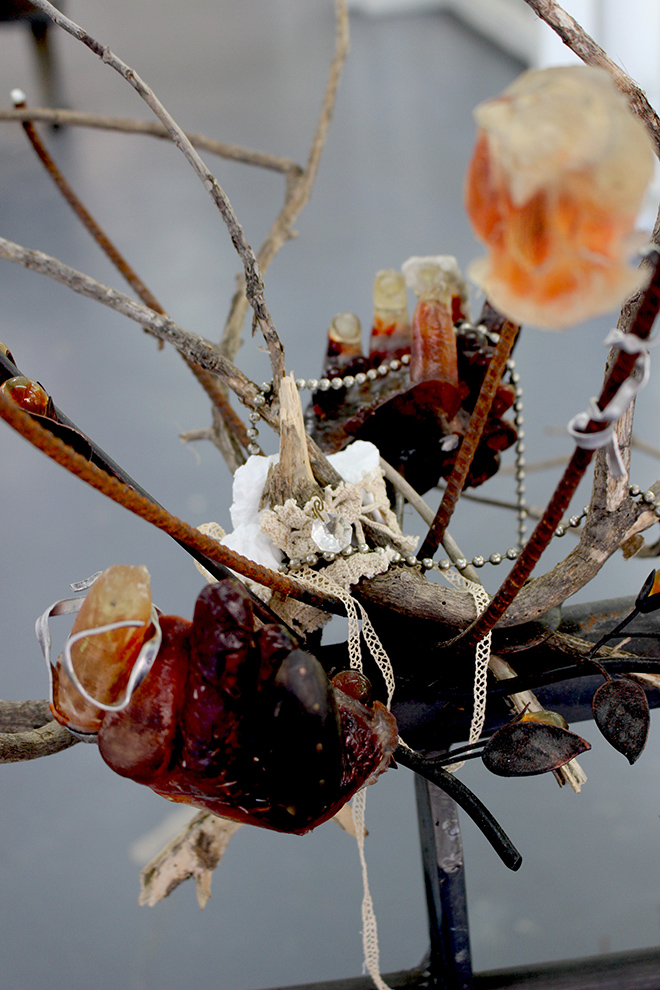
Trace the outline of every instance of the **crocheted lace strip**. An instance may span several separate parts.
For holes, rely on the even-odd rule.
[[[473,710],[468,741],[471,745],[478,740],[481,734],[485,720],[487,695],[487,674],[491,651],[492,632],[489,631],[485,637],[477,643],[475,654],[475,670],[473,696]],[[490,600],[489,596],[481,585],[470,581],[455,571],[449,571],[445,576],[457,589],[471,594],[475,602],[477,617],[486,608]],[[453,773],[464,765],[464,760],[451,765],[445,769]]]
[[[364,962],[366,969],[378,990],[391,990],[380,975],[379,948],[376,919],[369,887],[366,861],[364,853],[366,788],[362,788],[353,798],[352,803],[353,816],[355,821],[357,842],[362,874],[363,887],[362,918],[363,927],[362,931],[364,958]]]

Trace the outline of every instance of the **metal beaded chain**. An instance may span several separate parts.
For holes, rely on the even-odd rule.
[[[459,558],[454,562],[445,558],[438,561],[395,552],[391,561],[408,566],[444,572],[454,566],[460,571],[471,565],[478,569],[488,563],[496,566],[503,562],[516,560],[525,542],[527,511],[525,496],[525,457],[523,405],[519,374],[515,370],[515,360],[509,359],[506,366],[510,382],[514,385],[516,397],[513,404],[514,422],[518,436],[515,447],[516,498],[518,546],[509,548],[502,554],[495,552],[486,557],[477,554],[471,559]],[[367,371],[341,377],[296,379],[298,391],[337,390],[363,384],[401,371],[410,364],[410,355],[404,355],[399,359],[393,359]],[[280,566],[282,570],[296,570],[302,567],[316,565],[320,559],[330,563],[339,556],[348,557],[355,553],[386,553],[383,547],[373,548],[364,543],[356,547],[348,546],[338,554],[330,552],[312,553],[301,559],[294,558]],[[247,451],[251,456],[263,453],[257,442],[259,431],[256,425],[261,418],[260,408],[266,405],[268,395],[272,390],[272,382],[263,382],[259,387],[260,394],[254,398],[254,409],[248,414],[251,426],[247,431],[249,441]],[[637,485],[630,485],[629,497],[638,498],[653,508],[655,514],[660,520],[660,501],[651,490],[644,491]],[[582,511],[561,522],[556,528],[554,536],[561,539],[569,529],[578,528],[588,513],[589,506],[584,506]],[[475,328],[470,324],[464,323],[461,328],[481,330],[493,344],[499,337],[482,326]]]

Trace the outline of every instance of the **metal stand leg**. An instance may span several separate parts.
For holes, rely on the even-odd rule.
[[[431,971],[434,986],[446,990],[468,990],[472,985],[472,973],[462,844],[456,803],[438,788],[416,774],[415,781],[419,824],[431,941]]]

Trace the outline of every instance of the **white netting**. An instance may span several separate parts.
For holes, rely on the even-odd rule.
[[[487,674],[491,651],[492,632],[490,630],[486,636],[477,643],[475,654],[474,694],[473,709],[468,742],[475,743],[480,737],[485,720],[487,695]],[[488,605],[490,599],[483,586],[467,579],[455,571],[448,571],[444,576],[459,590],[470,593],[474,600],[478,617]],[[453,772],[461,768],[464,761],[446,767],[448,771]]]

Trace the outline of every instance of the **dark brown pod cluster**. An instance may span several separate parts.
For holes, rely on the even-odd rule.
[[[306,428],[326,453],[334,453],[357,438],[373,442],[387,461],[397,468],[416,490],[422,494],[450,475],[495,347],[484,332],[459,323],[450,330],[455,337],[455,347],[449,352],[453,367],[436,371],[437,377],[412,384],[409,372],[405,366],[395,373],[363,380],[365,368],[379,368],[378,354],[351,358],[341,369],[341,377],[352,376],[355,380],[347,387],[315,391],[306,413]],[[514,424],[503,418],[515,401],[513,385],[502,383],[497,390],[491,411],[467,478],[466,486],[476,487],[495,474],[499,467],[500,453],[515,444],[517,434]]]
[[[123,711],[103,712],[97,738],[102,757],[114,771],[146,785],[170,800],[188,803],[231,819],[290,833],[304,833],[333,816],[356,791],[386,769],[397,740],[396,721],[382,704],[369,702],[369,687],[341,674],[331,683],[316,658],[297,648],[283,627],[273,624],[256,629],[250,599],[237,581],[229,579],[204,588],[197,601],[192,622],[175,616],[161,617],[162,644],[152,669]]]

